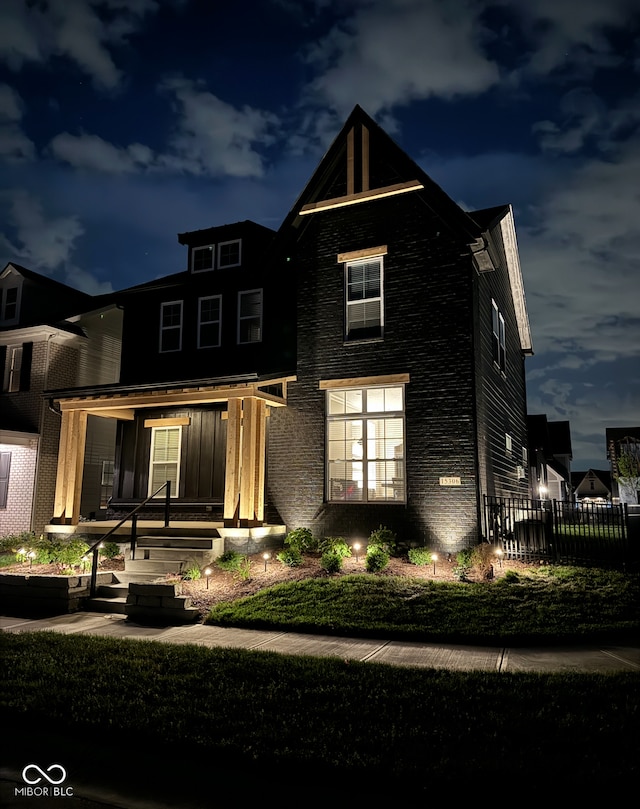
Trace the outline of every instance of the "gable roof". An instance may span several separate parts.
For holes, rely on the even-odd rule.
[[[490,228],[498,228],[504,251],[516,315],[522,352],[533,353],[530,330],[518,253],[512,206],[504,205],[467,213],[440,188],[361,107],[357,105],[330,146],[283,222],[278,232],[278,243],[294,231],[302,232],[306,220],[317,213],[405,193],[417,194],[422,203],[463,243],[467,245],[476,267],[481,272],[495,269],[487,248],[492,238]]]

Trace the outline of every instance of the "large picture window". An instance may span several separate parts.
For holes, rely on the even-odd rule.
[[[327,391],[327,498],[331,501],[362,502],[404,502],[406,498],[405,487],[404,427],[404,386],[397,385]]]
[[[148,494],[150,495],[158,489],[166,481],[171,481],[171,497],[177,497],[179,492],[180,472],[181,437],[181,427],[176,425],[171,427],[153,427],[152,430]],[[165,497],[165,492],[163,491],[160,496]]]
[[[349,262],[345,264],[346,320],[345,336],[349,340],[377,338],[382,337],[383,325],[383,260],[381,256],[359,261]]]

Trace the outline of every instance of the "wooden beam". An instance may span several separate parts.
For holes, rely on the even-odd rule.
[[[94,415],[100,417],[112,419],[117,419],[125,421],[133,421],[135,418],[135,414],[134,410],[122,408],[124,409],[110,409],[88,410],[89,415]]]
[[[264,498],[265,478],[266,456],[266,423],[267,409],[264,401],[256,400],[257,411],[255,445],[256,449],[255,484],[254,499],[254,510],[255,520],[261,523],[264,522]]]
[[[397,374],[356,378],[349,378],[330,380],[319,380],[319,389],[324,390],[337,388],[358,387],[362,387],[374,385],[383,385],[404,384],[410,382],[410,376],[408,373]]]
[[[233,398],[241,398],[247,396],[263,399],[273,407],[281,407],[286,406],[286,399],[262,391],[256,386],[244,386],[237,388],[226,388],[211,390],[195,390],[176,392],[154,392],[134,393],[101,398],[95,397],[62,399],[58,400],[61,411],[80,410],[85,410],[92,415],[99,415],[99,411],[106,410],[115,412],[119,411],[121,407],[125,410],[136,408],[180,406],[192,404],[205,404],[221,402],[225,402]]]
[[[238,519],[241,471],[241,399],[231,399],[228,404],[228,415],[226,452],[224,510],[224,520],[234,521]]]
[[[424,188],[423,184],[415,180],[383,187],[347,194],[346,196],[334,198],[304,205],[299,211],[299,215],[307,215],[318,212],[374,200],[382,198],[419,190]]]
[[[179,426],[188,426],[191,421],[191,417],[172,417],[164,418],[144,419],[144,428]]]
[[[347,136],[347,163],[346,167],[347,177],[347,194],[352,195],[355,190],[354,167],[354,162],[355,158],[354,153],[354,130],[352,127]]]
[[[76,525],[79,523],[85,451],[87,426],[87,417],[88,415],[86,411],[77,411],[73,432],[74,437],[73,448],[73,487],[72,498],[67,516],[71,516],[71,524]],[[69,504],[69,496],[70,486],[67,489],[67,501]]]
[[[362,191],[369,191],[369,131],[363,124],[362,129]]]
[[[385,255],[388,253],[388,249],[387,245],[381,245],[379,246],[341,253],[337,255],[337,263],[343,263],[347,262],[375,256]]]
[[[54,512],[53,519],[57,522],[63,522],[65,517],[66,502],[67,474],[66,475],[68,433],[71,420],[71,412],[63,412],[62,415],[59,442],[56,483],[54,502]]]

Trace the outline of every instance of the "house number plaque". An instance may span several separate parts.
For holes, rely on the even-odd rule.
[[[461,477],[455,477],[449,476],[451,477],[439,477],[439,484],[442,486],[461,486]]]

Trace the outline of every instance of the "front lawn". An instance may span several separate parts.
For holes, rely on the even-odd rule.
[[[92,772],[106,766],[114,786],[129,773],[141,789],[163,778],[177,790],[184,789],[184,803],[178,796],[172,805],[183,806],[199,785],[208,785],[210,799],[198,805],[214,805],[222,790],[230,790],[242,805],[248,795],[297,796],[296,805],[309,797],[309,789],[320,789],[339,805],[346,795],[361,802],[366,797],[375,805],[388,788],[399,803],[411,796],[433,797],[433,786],[443,783],[454,787],[454,795],[481,793],[511,784],[527,788],[552,788],[560,782],[578,785],[610,782],[618,787],[638,780],[638,674],[521,674],[424,670],[338,660],[75,635],[49,633],[1,634],[2,676],[0,680],[0,721],[11,739],[19,728],[37,737],[46,729],[77,739],[86,750]],[[44,752],[72,771],[71,752],[57,744]],[[143,769],[139,757],[146,753],[153,766]]]
[[[272,586],[248,597],[213,605],[206,622],[218,625],[367,636],[388,636],[396,638],[461,642],[508,643],[539,641],[547,642],[603,638],[636,634],[640,625],[640,576],[598,569],[546,566],[517,574],[512,572],[493,581],[473,583],[428,581],[401,577],[358,575],[309,579]]]

